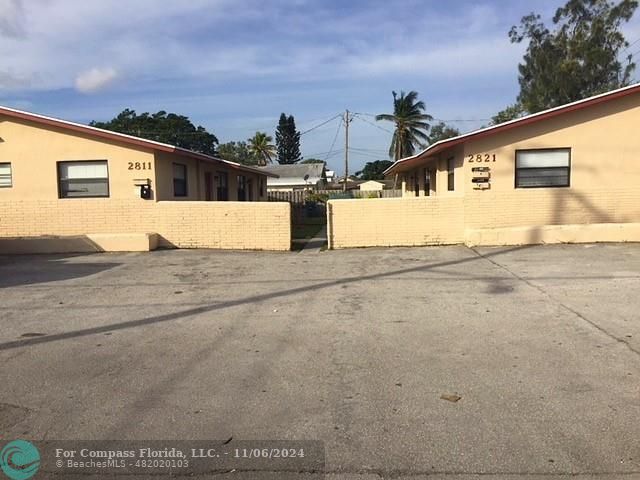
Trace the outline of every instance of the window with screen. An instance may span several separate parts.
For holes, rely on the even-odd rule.
[[[238,176],[237,177],[237,200],[240,201],[246,201],[247,199],[247,180],[245,176],[241,175],[240,175]]]
[[[0,163],[0,188],[5,187],[12,187],[12,176],[11,163]]]
[[[217,195],[217,201],[228,201],[229,196],[228,187],[228,173],[224,172],[218,172]]]
[[[185,197],[188,195],[187,174],[187,166],[183,164],[173,163],[173,175],[174,197]]]
[[[109,187],[108,168],[106,160],[98,160],[94,161],[68,161],[58,162],[58,180],[59,198],[66,198],[109,197]]]
[[[430,196],[431,188],[431,172],[429,169],[425,168],[423,171],[424,183],[424,195],[426,196]]]
[[[247,178],[247,197],[248,201],[254,201],[254,185],[253,180],[249,178],[248,180]]]
[[[515,184],[516,188],[564,187],[570,186],[570,174],[571,150],[568,148],[561,149],[525,150],[520,150],[516,152],[516,173]]]
[[[448,159],[447,160],[448,183],[448,191],[454,191],[455,189],[455,169],[454,158],[452,157]]]

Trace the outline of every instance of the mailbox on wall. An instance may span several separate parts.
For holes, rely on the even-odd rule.
[[[483,190],[490,189],[491,184],[490,181],[491,175],[490,171],[490,167],[475,167],[471,169],[473,174],[472,178],[473,188],[477,190]]]
[[[150,179],[134,179],[134,183],[136,187],[137,193],[139,192],[140,198],[147,200],[151,199],[152,195],[151,187],[150,183],[151,183]]]

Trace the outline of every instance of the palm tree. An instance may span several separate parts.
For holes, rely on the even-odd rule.
[[[259,166],[264,166],[273,161],[273,158],[276,154],[276,146],[272,143],[273,137],[263,132],[256,132],[254,136],[248,139],[249,149],[251,153],[257,160]]]
[[[417,147],[422,147],[424,142],[428,142],[429,139],[427,133],[431,125],[425,122],[433,120],[433,116],[423,113],[426,108],[423,101],[417,101],[418,93],[412,90],[407,94],[402,90],[399,97],[393,90],[394,106],[393,114],[380,114],[375,117],[377,121],[383,120],[395,123],[395,129],[389,151],[389,157],[396,161],[402,158],[413,155]]]

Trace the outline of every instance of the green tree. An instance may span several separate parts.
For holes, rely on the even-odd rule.
[[[439,122],[439,123],[431,127],[429,135],[429,144],[433,144],[439,141],[458,136],[460,135],[460,131],[456,128],[452,126],[450,126],[443,122]]]
[[[325,161],[320,159],[313,158],[309,158],[301,161],[298,163],[304,164],[308,164],[325,163]]]
[[[273,158],[276,154],[276,146],[272,143],[273,137],[263,132],[256,132],[254,136],[248,139],[248,148],[254,158],[258,159],[258,166],[265,166],[273,161]]]
[[[638,6],[637,0],[623,0],[617,3],[606,0],[570,0],[555,12],[552,30],[542,22],[540,15],[532,13],[522,18],[520,25],[512,27],[509,36],[513,43],[528,42],[527,50],[519,67],[520,92],[518,100],[525,112],[534,113],[628,85],[635,67],[630,54],[623,62],[620,58],[629,44],[621,30],[621,25],[631,19]]]
[[[496,125],[510,121],[521,117],[525,115],[523,108],[518,102],[514,104],[509,106],[492,117],[490,125]]]
[[[429,130],[430,126],[427,122],[433,120],[432,116],[423,112],[426,110],[425,102],[417,100],[418,93],[412,90],[407,94],[402,90],[399,97],[395,91],[393,91],[393,114],[381,114],[376,116],[376,121],[386,121],[393,122],[395,126],[388,156],[396,161],[402,158],[413,155],[417,147],[423,147],[424,143],[428,142],[429,138],[426,132]]]
[[[282,113],[276,131],[276,140],[278,159],[279,164],[294,164],[302,160],[300,152],[300,132],[296,130],[295,121],[293,115],[287,117],[285,113]]]
[[[393,164],[393,162],[386,160],[378,160],[380,161],[367,162],[364,167],[361,171],[356,172],[356,176],[363,180],[381,180],[385,178],[383,172]]]
[[[218,149],[218,156],[222,159],[246,165],[258,165],[258,158],[254,156],[246,142],[241,141],[239,142],[231,141],[220,145]]]
[[[152,114],[146,112],[139,115],[133,110],[127,108],[111,120],[106,122],[91,121],[90,126],[126,134],[173,145],[209,155],[216,155],[216,148],[218,141],[215,135],[209,132],[202,126],[195,126],[188,117],[162,111]]]

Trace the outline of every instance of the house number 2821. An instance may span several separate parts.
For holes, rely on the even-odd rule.
[[[496,154],[485,154],[467,155],[468,161],[470,163],[474,163],[495,162],[496,160]]]
[[[128,170],[151,170],[151,162],[128,162]]]

